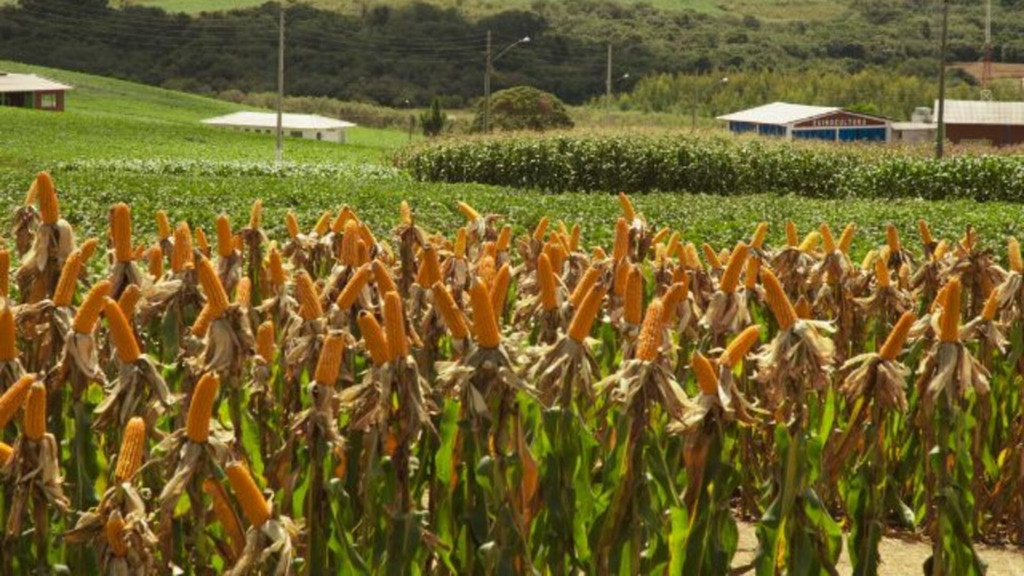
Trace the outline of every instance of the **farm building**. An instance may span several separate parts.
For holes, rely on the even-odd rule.
[[[282,128],[284,135],[289,137],[328,141],[338,143],[345,143],[347,129],[357,124],[317,115],[295,114],[282,114]],[[202,120],[203,124],[250,132],[275,134],[277,125],[277,113],[249,112],[237,112],[228,115]]]
[[[967,101],[947,100],[944,115],[946,139],[954,143],[985,143],[997,146],[1011,145],[1024,143],[1024,102]],[[934,110],[938,110],[938,100],[936,100]]]
[[[0,106],[25,108],[54,111],[63,111],[65,106],[65,92],[73,87],[32,74],[21,74],[0,72]]]
[[[910,122],[892,122],[892,141],[910,144],[918,144],[935,142],[937,128],[930,109],[926,107],[918,107],[913,111]]]
[[[848,111],[835,107],[825,107],[777,102],[719,117],[718,119],[728,123],[730,131],[734,133],[756,133],[760,135],[799,139],[849,142],[858,141],[870,141],[885,142],[890,140],[891,128],[889,120],[880,117]]]

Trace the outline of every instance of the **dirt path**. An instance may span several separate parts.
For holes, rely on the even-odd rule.
[[[881,575],[918,576],[923,574],[922,565],[930,553],[930,545],[926,542],[888,538],[884,538],[880,546],[881,556],[883,560]],[[984,546],[978,546],[983,559],[988,565],[988,576],[1024,576],[1024,551],[1018,550],[991,548]],[[754,524],[740,523],[738,551],[733,565],[740,565],[750,562],[756,552],[757,544]],[[840,557],[839,573],[844,576],[851,575],[851,568],[848,557],[845,553]]]

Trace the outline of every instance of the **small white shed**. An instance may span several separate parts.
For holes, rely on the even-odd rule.
[[[282,130],[284,135],[289,137],[328,141],[338,143],[346,143],[346,129],[357,126],[356,124],[319,115],[293,114],[282,114]],[[250,132],[275,134],[277,125],[277,114],[272,112],[238,112],[228,115],[202,120],[203,124]]]

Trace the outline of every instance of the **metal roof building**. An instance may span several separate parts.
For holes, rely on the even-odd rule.
[[[346,139],[346,130],[357,125],[349,122],[317,115],[297,114],[282,114],[282,130],[286,136],[343,143]],[[243,111],[201,121],[206,125],[229,128],[242,131],[272,134],[276,132],[277,122],[277,114],[269,112],[254,112]]]
[[[34,74],[21,74],[0,72],[0,106],[16,107],[56,111],[63,111],[65,103],[65,91],[73,89],[70,85],[62,84]]]
[[[954,143],[985,143],[1000,146],[1024,143],[1024,102],[967,101],[955,100],[946,100],[944,116],[946,138]],[[937,112],[939,103],[937,99],[933,110]]]
[[[777,102],[719,117],[717,118],[728,123],[730,131],[737,133],[748,133],[755,132],[760,135],[782,137],[789,139],[801,139],[849,142],[856,141],[889,141],[891,134],[890,122],[885,118],[848,111],[837,107],[826,107]]]

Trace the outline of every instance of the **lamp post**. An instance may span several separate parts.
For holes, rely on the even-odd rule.
[[[491,94],[491,75],[493,71],[493,64],[504,55],[517,46],[531,41],[530,37],[526,36],[514,42],[503,49],[496,55],[492,57],[492,35],[489,29],[487,35],[486,65],[484,86],[485,94],[485,107],[483,119],[483,133],[489,133],[490,94]]]
[[[702,93],[697,86],[694,87],[692,108],[691,113],[691,129],[695,132],[697,124],[697,110],[699,102],[702,96],[704,96],[711,92],[717,86],[726,84],[729,80],[727,76],[722,78]]]

